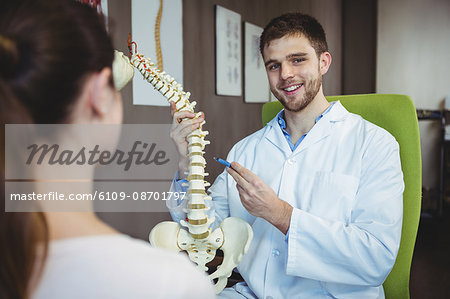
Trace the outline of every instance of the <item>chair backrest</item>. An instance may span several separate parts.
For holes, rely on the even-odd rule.
[[[395,264],[391,272],[383,284],[386,298],[409,298],[409,288],[410,270],[419,221],[420,216],[422,179],[420,140],[418,121],[416,111],[413,103],[409,96],[389,94],[364,94],[360,95],[332,96],[326,98],[329,102],[339,100],[348,111],[360,115],[365,119],[385,129],[395,137],[400,146],[400,154],[405,186],[403,197],[403,223],[400,247]],[[279,102],[270,102],[263,105],[262,113],[263,125],[267,124],[283,107]]]

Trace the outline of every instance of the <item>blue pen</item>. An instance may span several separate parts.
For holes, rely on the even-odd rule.
[[[226,166],[226,167],[230,167],[231,169],[231,164],[227,161],[220,158],[213,157],[213,159],[214,159],[218,162]]]

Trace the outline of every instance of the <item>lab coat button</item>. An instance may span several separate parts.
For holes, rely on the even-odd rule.
[[[273,250],[272,251],[272,255],[275,257],[279,256],[280,254],[279,250],[275,249]]]
[[[271,296],[266,296],[266,299],[273,299],[273,297]]]
[[[293,165],[295,162],[295,160],[291,159],[289,159],[287,160],[288,164]]]

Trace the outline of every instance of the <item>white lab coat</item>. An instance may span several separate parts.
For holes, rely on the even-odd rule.
[[[237,268],[251,290],[259,298],[384,298],[382,284],[394,265],[400,242],[402,219],[402,198],[404,187],[398,144],[388,132],[364,120],[359,116],[348,112],[338,101],[323,118],[317,122],[297,148],[292,152],[275,118],[267,126],[237,143],[227,157],[227,161],[236,161],[256,174],[276,192],[279,197],[294,207],[291,219],[288,238],[276,228],[266,221],[250,215],[242,205],[233,178],[225,171],[219,176],[209,190],[213,198],[216,218],[219,223],[228,216],[239,217],[247,221],[253,228],[254,238],[248,251]],[[236,288],[248,293],[245,286],[240,285]]]

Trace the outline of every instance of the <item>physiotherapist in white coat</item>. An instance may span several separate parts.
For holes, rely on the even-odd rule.
[[[231,150],[227,158],[233,167],[226,169],[209,189],[213,202],[217,223],[230,216],[243,218],[253,227],[254,237],[249,250],[237,268],[245,281],[223,291],[218,297],[232,298],[384,298],[383,283],[395,263],[400,242],[402,222],[403,182],[398,143],[388,132],[349,112],[339,102],[329,103],[323,94],[322,77],[328,70],[331,60],[322,26],[312,17],[298,13],[289,13],[274,19],[267,25],[261,36],[261,49],[271,90],[285,108],[263,128],[237,143]],[[173,112],[174,122],[172,136],[180,153],[179,173],[184,173],[188,166],[186,137],[204,118],[194,119],[194,114],[186,112]],[[179,220],[185,216],[178,212],[181,205],[171,210],[174,220]],[[174,187],[180,189],[183,177],[178,177]]]

